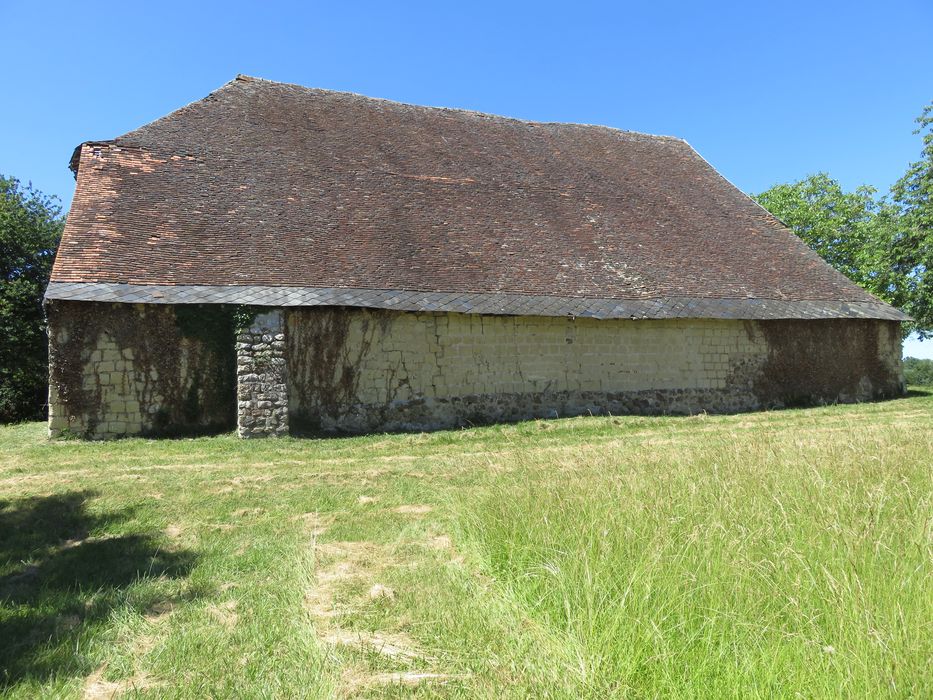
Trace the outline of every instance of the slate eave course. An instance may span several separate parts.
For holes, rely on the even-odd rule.
[[[645,319],[706,318],[748,320],[868,318],[898,321],[910,320],[908,316],[888,305],[878,302],[793,301],[749,299],[690,299],[680,298],[637,300],[590,299],[494,294],[442,295],[415,291],[356,289],[350,290],[285,287],[153,285],[51,282],[46,293],[46,300],[163,304],[220,304],[280,307],[347,306],[363,308],[418,312],[425,311],[507,315]]]

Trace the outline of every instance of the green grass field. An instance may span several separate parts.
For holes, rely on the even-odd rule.
[[[438,433],[317,440],[239,441],[230,435],[189,440],[49,443],[41,423],[0,428],[0,694],[9,697],[247,697],[824,698],[933,697],[933,394],[916,392],[909,398],[883,403],[721,417],[569,419]]]

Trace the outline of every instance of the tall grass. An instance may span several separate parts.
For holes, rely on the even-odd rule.
[[[163,697],[754,698],[933,697],[933,394],[918,391],[902,401],[737,416],[582,418],[416,435],[377,435],[344,439],[241,441],[231,435],[187,440],[47,441],[43,424],[0,426],[0,698]],[[407,683],[395,679],[409,673],[428,677]],[[372,597],[376,583],[394,594]]]
[[[462,510],[463,535],[474,543],[485,568],[531,618],[565,640],[569,654],[566,671],[577,679],[581,695],[596,697],[933,697],[931,551],[930,436],[908,434],[905,429],[861,427],[838,436],[804,428],[798,432],[700,432],[680,440],[676,449],[652,441],[612,452],[585,449],[546,465],[544,456],[529,449],[513,459],[508,477],[499,477]]]

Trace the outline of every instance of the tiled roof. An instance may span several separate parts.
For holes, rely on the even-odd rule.
[[[110,142],[82,144],[76,161],[78,185],[46,297],[114,300],[119,293],[134,301],[359,305],[389,308],[479,309],[489,313],[654,317],[805,318],[846,316],[904,318],[833,270],[780,223],[725,180],[684,141],[585,125],[534,123],[464,111],[423,107],[240,77],[205,98]]]

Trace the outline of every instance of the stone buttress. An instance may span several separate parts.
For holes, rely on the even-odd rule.
[[[282,312],[277,309],[256,315],[247,328],[238,332],[236,345],[237,359],[237,432],[240,437],[247,438],[288,435],[289,429],[288,383],[285,353],[285,331]]]

